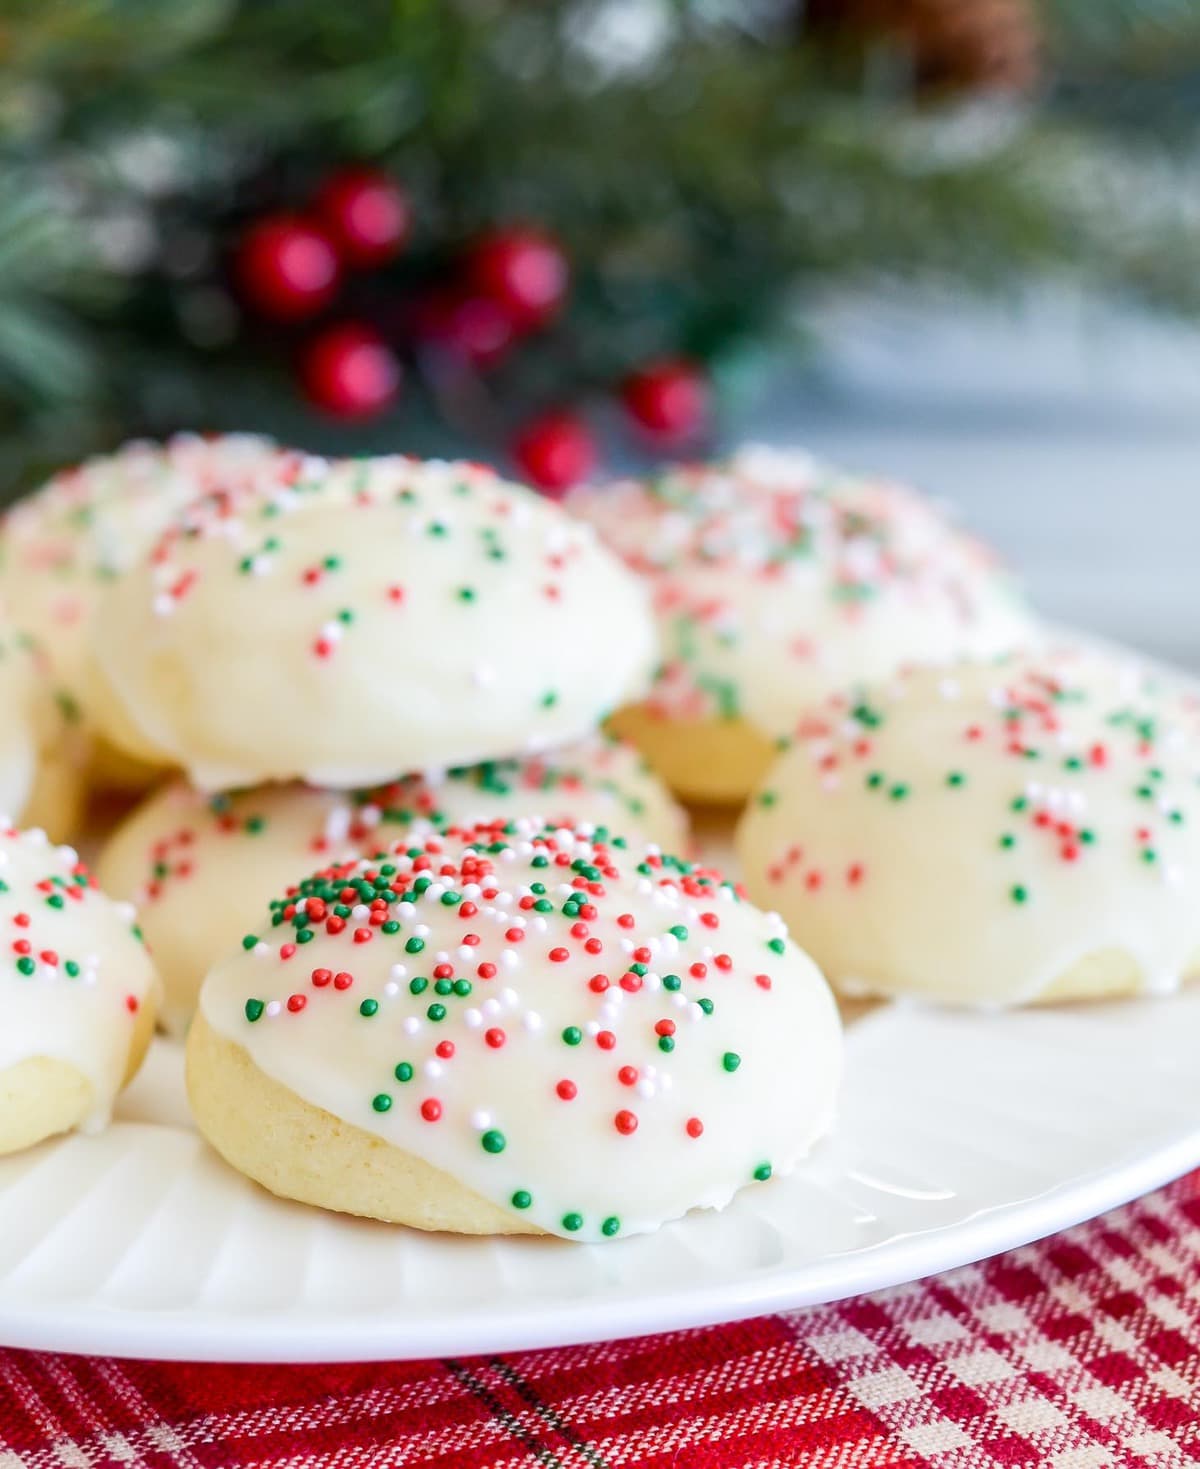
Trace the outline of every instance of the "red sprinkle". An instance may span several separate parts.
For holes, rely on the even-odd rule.
[[[435,1122],[439,1120],[442,1114],[442,1104],[437,1099],[429,1098],[422,1103],[420,1109],[420,1115],[426,1122]]]

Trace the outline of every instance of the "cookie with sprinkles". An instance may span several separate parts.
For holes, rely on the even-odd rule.
[[[1200,970],[1200,728],[1179,685],[1116,653],[1060,648],[991,662],[906,673],[851,698],[833,700],[782,756],[742,818],[736,842],[747,887],[756,900],[783,913],[835,985],[851,993],[918,996],[946,1003],[994,1006],[1172,990]]]
[[[840,1027],[832,996],[815,966],[788,938],[781,919],[761,913],[715,872],[578,831],[521,821],[414,836],[377,860],[327,867],[272,904],[238,951],[216,965],[205,983],[186,1049],[189,1097],[201,1132],[232,1165],[277,1194],[336,1210],[462,1233],[542,1233],[591,1242],[650,1231],[696,1207],[724,1207],[740,1188],[793,1169],[830,1125],[840,1069]]]
[[[117,743],[179,765],[203,788],[226,789],[294,778],[344,788],[390,780],[407,772],[517,755],[580,739],[614,706],[644,691],[657,653],[645,589],[586,527],[540,496],[478,465],[392,458],[303,465],[291,484],[261,484],[241,495],[217,493],[191,505],[158,541],[144,562],[109,588],[97,618],[96,660],[111,695],[105,726]]]
[[[649,699],[618,712],[613,728],[639,745],[677,791],[698,800],[740,801],[766,772],[778,737],[789,734],[807,709],[853,681],[886,676],[903,664],[999,654],[1028,641],[1032,625],[1013,587],[988,550],[961,532],[925,497],[887,481],[855,477],[815,462],[805,454],[752,448],[724,462],[672,466],[651,479],[580,488],[566,502],[651,585],[664,655]]]
[[[183,433],[162,444],[138,441],[63,471],[6,511],[0,524],[0,589],[18,611],[23,625],[49,661],[55,699],[66,733],[90,728],[89,644],[91,623],[101,591],[133,564],[174,514],[197,495],[215,488],[241,486],[281,454],[269,440],[242,434],[208,438]],[[146,775],[104,751],[99,757],[99,774],[140,782]]]
[[[91,1131],[107,1122],[115,1097],[139,1067],[153,1031],[158,984],[129,905],[110,900],[98,888],[72,848],[52,846],[42,831],[0,830],[0,930],[5,936],[0,962],[0,1154],[11,1152],[77,1126]]]
[[[687,827],[684,815],[632,747],[598,735],[579,744],[545,755],[452,770],[441,777],[413,777],[370,790],[338,791],[290,783],[211,797],[180,780],[168,783],[145,800],[115,831],[98,859],[97,874],[106,891],[134,902],[164,984],[163,1019],[169,1031],[181,1035],[189,1023],[204,974],[257,918],[267,901],[313,864],[367,855],[389,845],[419,820],[437,825],[533,815],[555,822],[587,822],[623,834],[632,846],[651,843],[673,854],[687,850]]]

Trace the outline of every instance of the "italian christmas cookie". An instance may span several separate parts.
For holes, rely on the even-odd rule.
[[[597,735],[581,744],[543,756],[452,770],[439,778],[412,776],[386,786],[347,792],[294,784],[266,786],[235,794],[205,795],[181,780],[171,781],[145,800],[114,833],[96,864],[104,890],[134,902],[164,985],[163,1019],[168,1030],[182,1035],[190,1021],[202,979],[215,962],[298,873],[321,863],[370,854],[388,845],[418,820],[443,825],[521,815],[604,826],[635,845],[653,843],[670,853],[684,852],[687,840],[686,818],[632,747]]]
[[[725,463],[674,466],[649,479],[581,489],[568,498],[568,509],[589,522],[651,586],[664,657],[648,699],[619,711],[612,727],[637,743],[674,788],[691,799],[740,801],[765,773],[779,737],[789,734],[806,710],[849,682],[885,676],[902,664],[997,654],[1029,639],[1031,624],[1009,580],[988,550],[956,529],[928,499],[889,482],[853,477],[820,464],[802,453],[746,448]]]
[[[137,1070],[152,1035],[157,996],[155,974],[135,924],[132,906],[113,901],[100,892],[72,848],[52,846],[42,831],[0,830],[0,929],[5,935],[5,957],[0,964],[0,1154],[14,1151],[74,1127],[95,1128],[107,1122],[117,1093]]]
[[[61,713],[65,763],[79,763],[71,745],[80,731],[91,730],[90,626],[102,590],[131,566],[177,511],[197,495],[213,489],[241,487],[283,454],[267,439],[241,434],[209,438],[181,434],[165,443],[131,442],[118,451],[60,472],[36,492],[14,503],[0,522],[0,588],[48,663],[55,704]],[[98,751],[97,764],[101,777],[142,784],[148,773],[109,751]]]
[[[756,900],[782,912],[836,986],[853,993],[920,996],[943,1002],[989,1006],[1172,990],[1200,967],[1200,731],[1177,686],[1116,655],[1061,649],[943,670],[912,670],[853,699],[834,699],[779,761],[742,819],[736,841],[747,887]]]
[[[140,566],[109,588],[97,620],[97,660],[111,695],[105,714],[108,732],[125,747],[180,765],[204,788],[229,788],[298,777],[315,784],[342,787],[375,783],[415,769],[439,768],[546,748],[584,736],[610,708],[644,690],[656,655],[653,623],[643,587],[584,526],[532,491],[503,481],[483,466],[393,458],[298,465],[291,483],[257,486],[243,495],[214,494],[188,508]]]
[[[589,1241],[648,1231],[696,1207],[723,1207],[743,1186],[792,1169],[830,1125],[840,1067],[840,1027],[832,997],[814,964],[789,940],[780,918],[762,914],[712,871],[576,831],[500,822],[412,838],[381,859],[329,867],[274,902],[237,952],[209,973],[187,1044],[188,1091],[199,1129],[232,1165],[276,1193],[320,1206],[426,1228],[469,1233],[544,1233]]]

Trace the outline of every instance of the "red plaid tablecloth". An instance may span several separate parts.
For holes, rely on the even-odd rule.
[[[0,1469],[92,1469],[127,1466],[239,1469],[321,1465],[546,1469],[740,1469],[756,1466],[852,1469],[882,1465],[943,1469],[1103,1469],[1103,1465],[1163,1469],[1200,1464],[1200,1172],[1100,1220],[982,1264],[842,1303],[728,1326],[579,1348],[440,1362],[261,1368],[166,1364],[0,1351]]]

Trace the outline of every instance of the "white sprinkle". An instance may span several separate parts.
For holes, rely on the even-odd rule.
[[[398,963],[392,966],[390,972],[390,978],[394,981],[402,981],[407,978],[408,972],[406,965]]]
[[[464,1023],[468,1029],[477,1029],[483,1024],[483,1016],[481,1011],[475,1007],[470,1007],[463,1014]]]
[[[435,1059],[430,1059],[425,1062],[423,1069],[424,1073],[429,1079],[434,1080],[440,1078],[443,1072],[443,1067],[441,1063]]]
[[[470,1116],[470,1122],[473,1128],[481,1132],[487,1131],[492,1125],[492,1115],[484,1109],[475,1109]]]
[[[268,1017],[275,1017],[282,1011],[282,1004],[277,1000],[271,1000],[266,1006],[265,1012]]]
[[[391,981],[385,983],[383,992],[389,998],[393,998],[401,992],[399,985]]]
[[[523,1017],[523,1022],[526,1029],[532,1033],[536,1033],[542,1030],[543,1026],[543,1021],[539,1012],[531,1010],[526,1012]]]
[[[418,1034],[422,1027],[420,1019],[415,1016],[407,1016],[403,1023],[403,1028],[406,1034],[410,1036],[414,1036]]]

